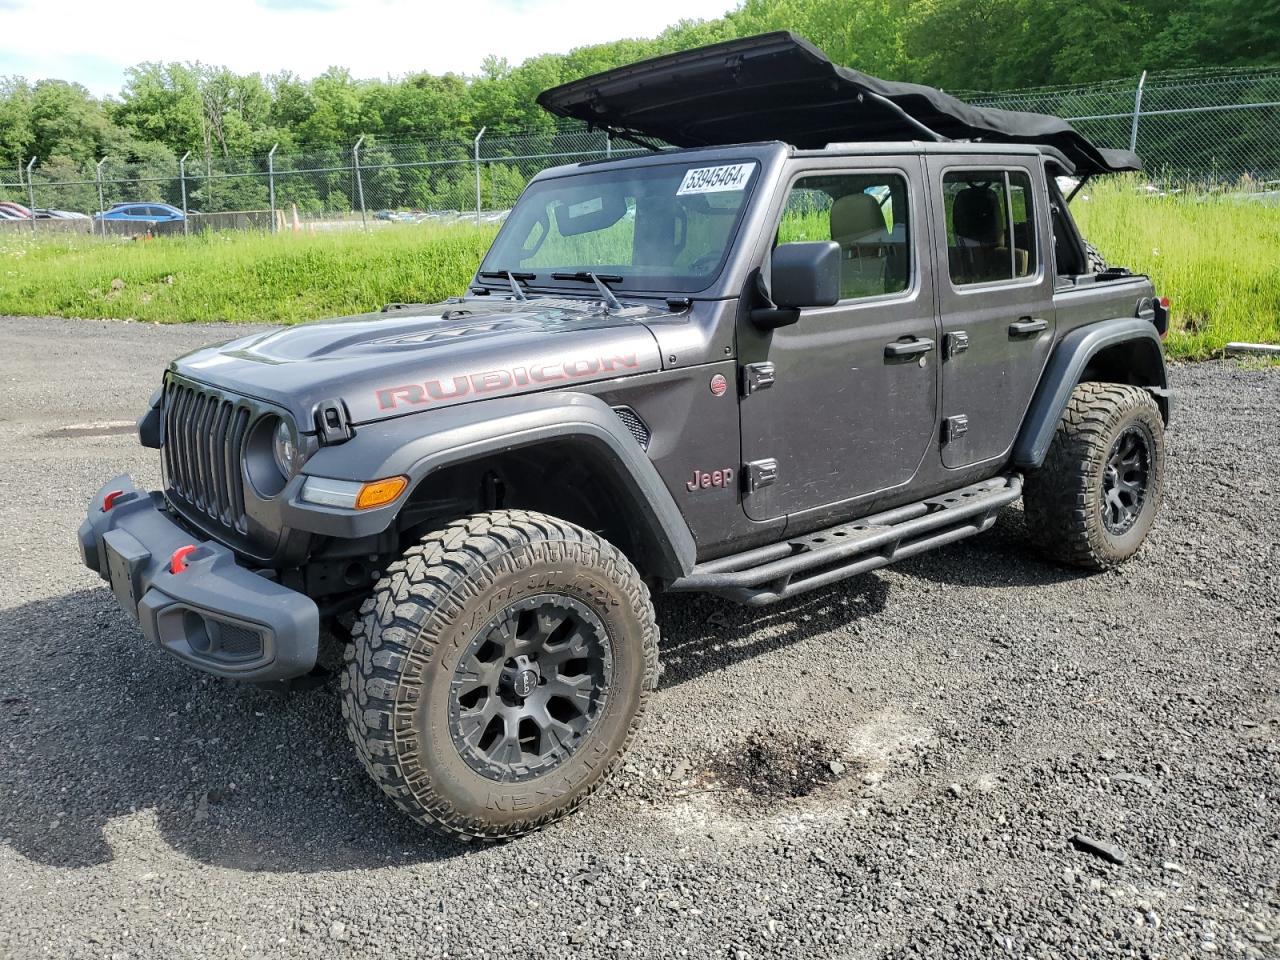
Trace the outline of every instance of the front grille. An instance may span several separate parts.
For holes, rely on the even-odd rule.
[[[241,467],[243,448],[251,417],[251,409],[243,400],[216,391],[170,378],[165,390],[163,458],[168,491],[185,508],[227,529],[245,533],[247,528]]]

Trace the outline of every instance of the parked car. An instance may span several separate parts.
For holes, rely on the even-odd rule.
[[[29,218],[24,217],[17,213],[2,206],[0,206],[0,220],[9,221],[21,221]]]
[[[1019,498],[1026,534],[1056,562],[1109,571],[1137,553],[1157,517],[1166,481],[1165,428],[1172,402],[1161,342],[1169,308],[1148,277],[1117,267],[1096,271],[1054,175],[1094,176],[1142,169],[1132,152],[1100,149],[1055,117],[981,109],[921,85],[888,83],[834,65],[807,42],[780,32],[682,52],[568,83],[538,97],[553,114],[677,148],[545,170],[531,180],[463,294],[438,304],[389,304],[379,313],[253,334],[172,360],[138,425],[140,443],[159,452],[164,489],[153,493],[119,474],[95,494],[78,535],[83,563],[106,580],[152,646],[203,672],[273,686],[315,682],[322,620],[346,648],[339,687],[348,733],[363,767],[404,813],[454,836],[504,840],[572,812],[621,764],[658,680],[659,634],[650,591],[708,593],[754,606],[780,601],[986,531]],[[1152,571],[1128,579],[1136,611]],[[946,604],[904,589],[903,604]]]
[[[32,211],[28,208],[16,202],[10,201],[0,201],[0,210],[14,215],[8,219],[32,219]]]
[[[35,212],[36,219],[80,220],[85,220],[89,219],[88,215],[78,212],[44,208],[38,208]]]
[[[97,215],[97,219],[112,221],[159,222],[182,221],[186,219],[183,211],[171,205],[157,202],[149,203],[121,203],[115,205],[107,211]]]

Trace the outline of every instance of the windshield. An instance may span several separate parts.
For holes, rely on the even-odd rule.
[[[480,268],[484,275],[509,271],[528,284],[575,282],[552,274],[583,274],[576,282],[592,285],[587,272],[598,274],[618,290],[694,292],[708,287],[723,266],[758,165],[753,161],[708,166],[686,163],[604,170],[535,182],[523,194]]]

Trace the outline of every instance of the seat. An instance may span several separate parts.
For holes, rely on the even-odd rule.
[[[1004,202],[1000,193],[984,184],[969,186],[956,195],[952,209],[952,221],[955,243],[948,249],[952,276],[960,283],[973,283],[1011,279],[1011,267],[1017,270],[1014,276],[1026,275],[1029,256],[1026,250],[1015,248],[1011,257],[1008,245]]]
[[[841,246],[842,258],[841,291],[842,298],[875,295],[885,292],[888,234],[882,209],[876,197],[860,192],[837,197],[830,210],[830,236]]]

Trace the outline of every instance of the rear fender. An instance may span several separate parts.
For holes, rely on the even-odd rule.
[[[1156,330],[1150,320],[1138,316],[1103,321],[1071,330],[1054,349],[1037,389],[1013,449],[1013,463],[1021,469],[1034,469],[1041,465],[1075,386],[1085,379],[1097,379],[1128,383],[1143,387],[1154,395],[1166,423],[1170,417],[1172,401],[1162,347]]]

